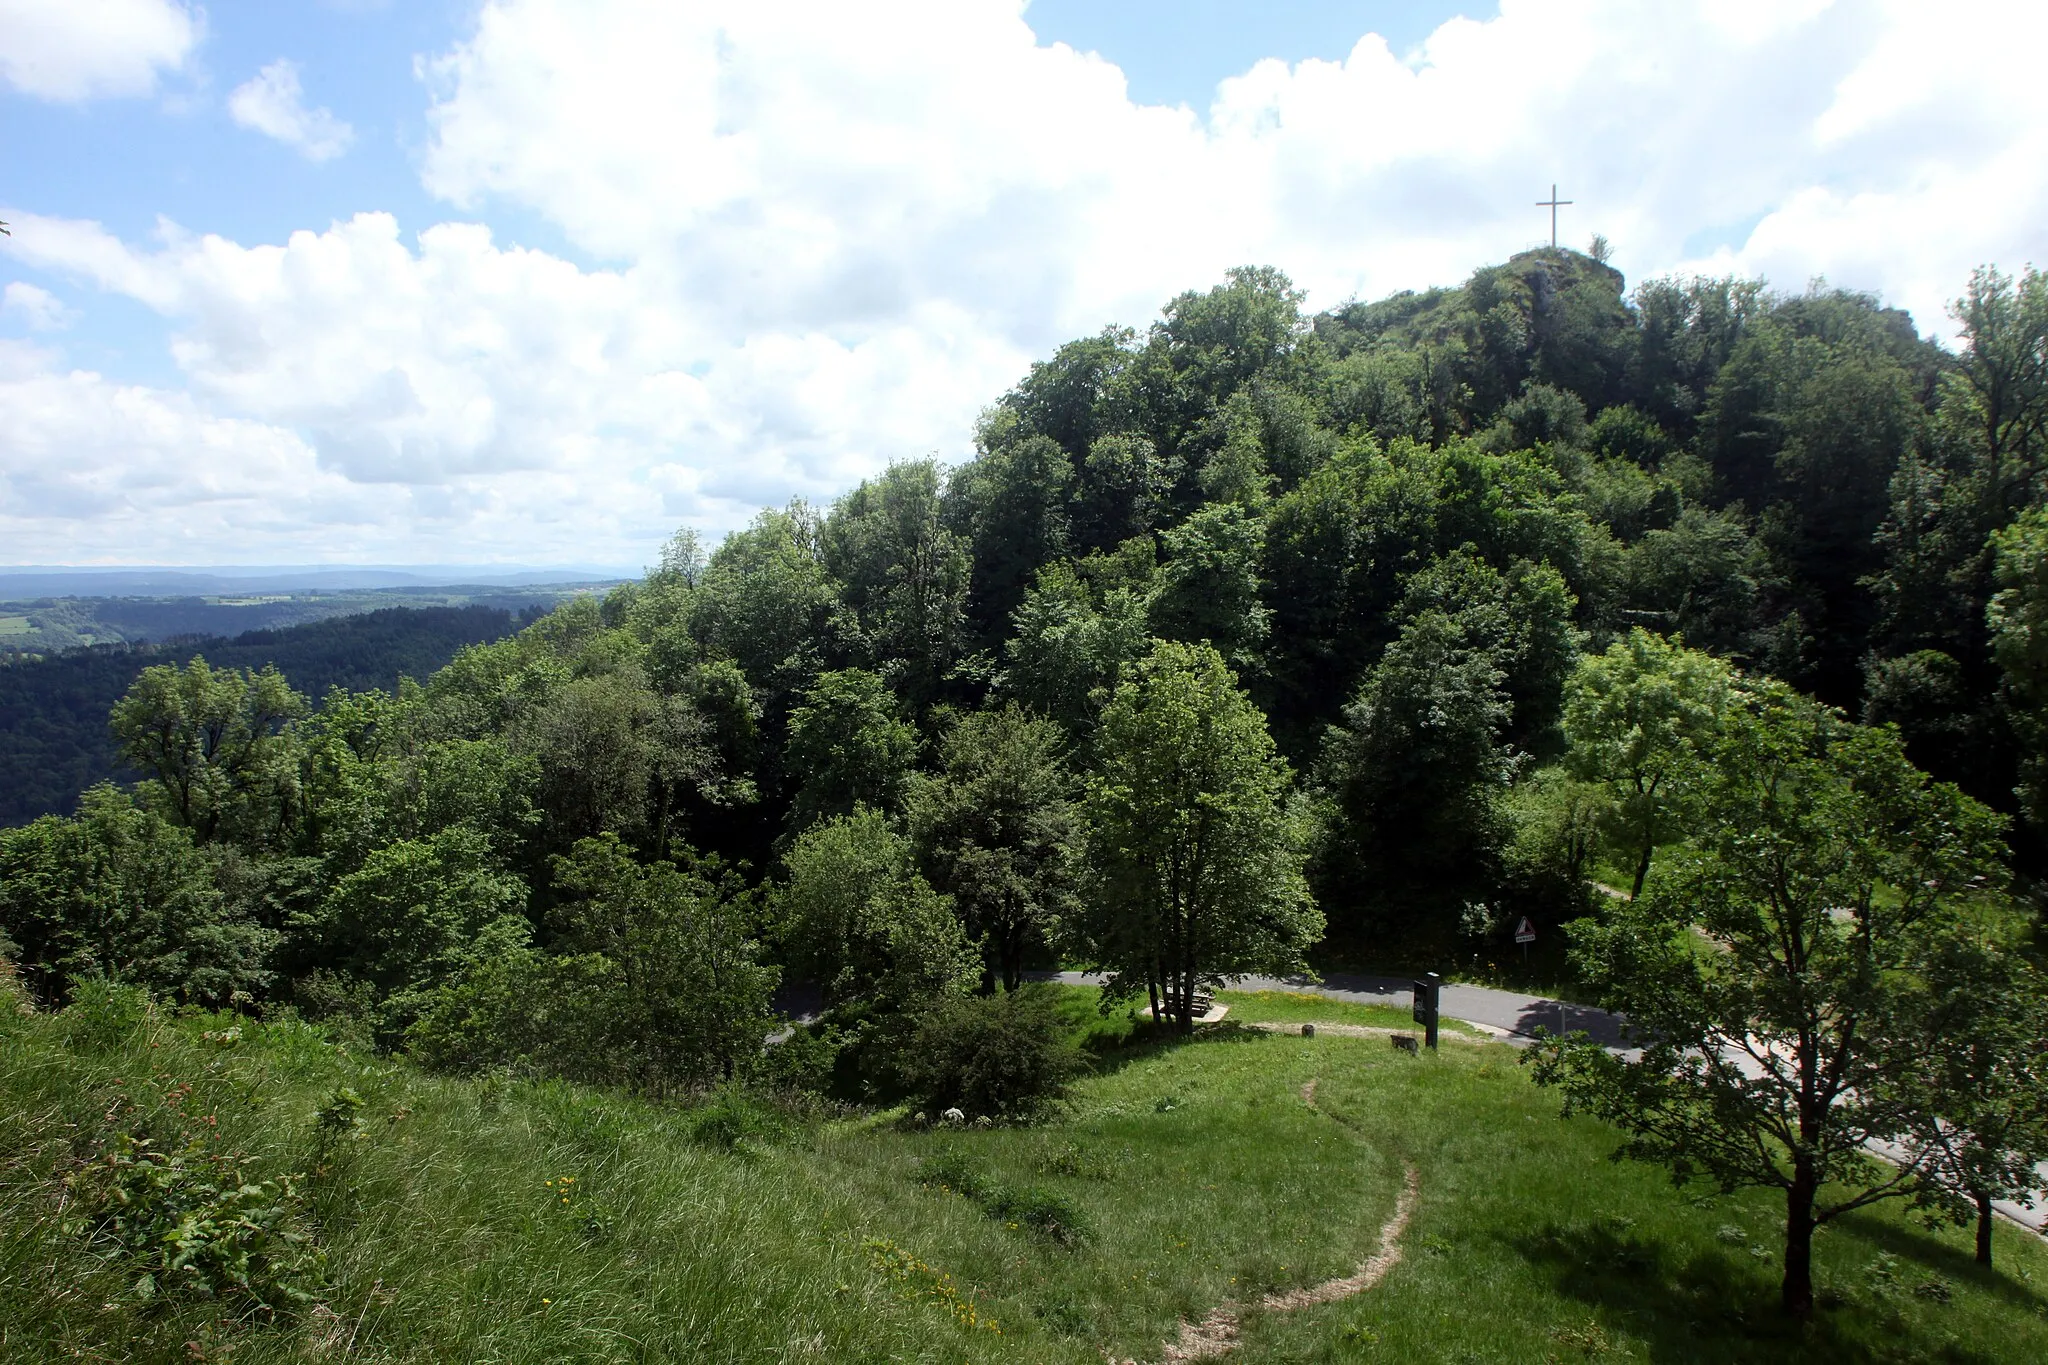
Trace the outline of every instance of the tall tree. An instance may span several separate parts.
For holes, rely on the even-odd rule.
[[[1987,498],[1996,506],[2013,509],[2040,495],[2040,476],[2048,470],[2048,274],[2029,266],[2016,278],[1987,265],[1974,272],[1965,295],[1951,310],[1967,341],[1960,376],[1959,406],[1973,428],[1988,476]]]
[[[2048,1160],[2048,1059],[2042,1048],[2048,1037],[2048,984],[2020,952],[1975,925],[1937,937],[1913,977],[1917,990],[1902,1015],[1910,1026],[1899,1031],[1899,1056],[1888,1080],[1909,1119],[1913,1149],[1932,1153],[1920,1199],[1962,1222],[1974,1219],[1976,1262],[1991,1265],[1994,1200],[2011,1199],[2030,1203],[2041,1180],[2036,1164]]]
[[[788,753],[789,766],[800,782],[791,816],[791,828],[799,830],[822,818],[850,813],[860,803],[885,811],[895,811],[917,751],[916,729],[899,717],[897,700],[881,677],[865,670],[849,669],[822,675],[791,714]]]
[[[1988,620],[1994,653],[2004,676],[2004,690],[2016,730],[2027,743],[2020,770],[2022,795],[2028,815],[2038,825],[2048,828],[2048,507],[2031,508],[1993,538],[1999,590],[1988,606]]]
[[[1000,679],[1001,690],[1036,712],[1057,720],[1078,743],[1088,741],[1099,713],[1126,670],[1142,658],[1151,645],[1147,617],[1152,596],[1150,540],[1134,543],[1144,551],[1142,563],[1134,566],[1127,560],[1118,565],[1095,558],[1082,563],[1097,572],[1085,573],[1073,563],[1051,564],[1039,577],[1015,617],[1014,632],[1006,647],[1007,666]]]
[[[1027,955],[1052,943],[1074,906],[1080,834],[1071,778],[1061,757],[1067,740],[1060,726],[1010,705],[965,717],[945,739],[943,772],[914,788],[907,815],[912,837],[935,886],[952,895],[970,936],[982,942],[987,978],[1014,992],[1020,985]]]
[[[307,703],[276,670],[212,669],[196,655],[183,670],[165,664],[147,667],[112,712],[111,724],[125,759],[151,779],[168,815],[203,842],[236,834],[261,840],[277,838],[295,806],[290,789],[293,772],[285,757],[284,727],[308,712]]]
[[[933,703],[963,646],[972,562],[967,539],[948,526],[942,509],[939,465],[931,460],[894,464],[878,478],[865,481],[839,500],[822,528],[820,543],[826,567],[842,582],[844,600],[857,616],[865,657],[917,706]]]
[[[710,559],[689,601],[693,631],[712,653],[737,661],[770,719],[770,733],[777,732],[793,698],[839,658],[855,628],[839,598],[839,586],[823,561],[817,515],[800,501],[785,510],[764,509],[748,527],[728,537]]]
[[[1814,1229],[1853,1210],[1913,1193],[1934,1158],[1924,1147],[1889,1163],[1871,1154],[1869,1143],[1909,1133],[1910,1115],[1898,1097],[1899,1028],[1915,966],[1930,935],[1950,925],[1979,881],[1999,869],[1999,818],[1950,786],[1932,783],[1907,761],[1894,733],[1857,727],[1777,683],[1760,683],[1744,694],[1709,753],[1686,852],[1643,898],[1572,926],[1572,960],[1606,1007],[1623,1012],[1642,1051],[1631,1059],[1584,1040],[1549,1040],[1533,1052],[1538,1082],[1563,1087],[1568,1111],[1581,1108],[1620,1127],[1628,1156],[1667,1165],[1678,1179],[1704,1178],[1724,1189],[1774,1188],[1784,1197],[1783,1307],[1801,1317],[1813,1310],[1811,1254]]]
[[[1206,505],[1162,537],[1168,555],[1150,608],[1154,632],[1164,638],[1211,643],[1239,670],[1258,668],[1271,614],[1263,602],[1260,571],[1264,536],[1262,518],[1234,504]]]
[[[1469,904],[1485,899],[1495,883],[1508,830],[1502,804],[1517,758],[1501,741],[1512,713],[1500,656],[1489,640],[1458,615],[1433,607],[1411,617],[1328,735],[1322,765],[1332,798],[1318,869],[1325,900],[1348,910],[1340,922],[1349,935],[1383,928],[1442,927]]]
[[[1633,897],[1641,897],[1657,847],[1683,834],[1681,818],[1688,784],[1699,778],[1703,752],[1713,744],[1735,679],[1725,663],[1638,629],[1600,655],[1581,658],[1568,687],[1563,725],[1569,744],[1566,765],[1579,780],[1601,784],[1608,798],[1604,823],[1611,839],[1634,863]]]
[[[1049,436],[1016,434],[1014,418],[1004,412],[1009,430],[995,430],[986,422],[980,438],[985,448],[978,458],[950,474],[945,499],[946,519],[970,550],[972,569],[968,609],[969,625],[975,638],[989,645],[1000,641],[1038,568],[1064,555],[1069,547],[1069,506],[1074,478],[1071,460]]]
[[[1323,923],[1303,879],[1304,824],[1290,803],[1291,773],[1273,745],[1260,712],[1238,687],[1219,654],[1208,646],[1162,642],[1118,691],[1103,715],[1098,740],[1099,765],[1088,794],[1090,893],[1081,935],[1095,961],[1112,972],[1111,995],[1148,989],[1157,1016],[1170,1011],[1182,1032],[1192,1029],[1195,991],[1237,973],[1303,970],[1303,951],[1320,937]]]

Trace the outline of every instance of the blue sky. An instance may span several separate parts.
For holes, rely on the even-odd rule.
[[[2048,32],[2039,6],[1983,0],[1512,0],[1491,4],[1017,0],[411,0],[251,4],[248,0],[0,0],[0,215],[15,223],[0,262],[0,563],[639,562],[679,523],[717,534],[790,495],[827,499],[894,457],[966,457],[975,414],[1060,340],[1113,323],[1142,326],[1168,297],[1248,260],[1286,268],[1319,305],[1455,280],[1545,236],[1547,185],[1563,184],[1568,243],[1603,231],[1631,276],[1695,270],[1760,274],[1793,289],[1815,276],[1885,293],[1934,331],[1974,263],[2039,259],[2048,133],[2025,57]]]

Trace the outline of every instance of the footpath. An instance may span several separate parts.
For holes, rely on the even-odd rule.
[[[1515,1046],[1527,1045],[1540,1027],[1558,1035],[1583,1031],[1594,1041],[1616,1050],[1629,1048],[1623,1016],[1599,1008],[1489,988],[1446,983],[1439,992],[1440,1015],[1479,1025]],[[1413,1002],[1413,978],[1331,972],[1319,981],[1298,977],[1248,976],[1234,979],[1228,989],[1244,991],[1285,991],[1324,996],[1339,1001],[1407,1010]],[[1996,1211],[2017,1225],[2048,1238],[2048,1163],[2042,1164],[2043,1190],[2031,1209],[2012,1201],[1996,1201]],[[1071,985],[1101,985],[1104,975],[1078,972],[1032,973],[1033,979],[1054,980]]]

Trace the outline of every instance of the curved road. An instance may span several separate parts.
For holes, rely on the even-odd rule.
[[[1628,1048],[1622,1016],[1601,1009],[1488,988],[1445,983],[1439,995],[1440,1014],[1501,1031],[1509,1044],[1526,1045],[1540,1026],[1554,1033],[1582,1031],[1607,1048]],[[1301,977],[1248,976],[1236,979],[1228,990],[1279,990],[1316,994],[1352,1003],[1410,1009],[1413,999],[1413,978],[1332,972],[1317,983]],[[2031,1208],[2012,1201],[1996,1201],[1997,1212],[2026,1229],[2048,1237],[2048,1194],[2043,1194]],[[1034,978],[1076,985],[1100,985],[1102,974],[1061,972],[1031,974]],[[2043,1163],[2041,1173],[2048,1178],[2048,1163]]]
[[[1439,1008],[1444,1016],[1478,1024],[1507,1034],[1509,1042],[1526,1042],[1539,1026],[1557,1034],[1584,1031],[1595,1041],[1610,1047],[1626,1047],[1622,1017],[1601,1009],[1483,987],[1446,983],[1440,991]],[[1412,1003],[1412,977],[1330,973],[1317,983],[1301,977],[1248,976],[1236,979],[1229,990],[1279,990],[1318,994],[1346,1002],[1409,1009]],[[1104,978],[1099,974],[1062,972],[1043,974],[1040,978],[1067,984],[1099,985]]]

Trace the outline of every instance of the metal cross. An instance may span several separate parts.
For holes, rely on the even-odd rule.
[[[1561,205],[1571,205],[1575,201],[1561,200],[1557,197],[1557,185],[1553,183],[1550,199],[1543,201],[1538,201],[1536,206],[1551,208],[1552,224],[1551,246],[1553,250],[1557,248],[1557,210]]]

